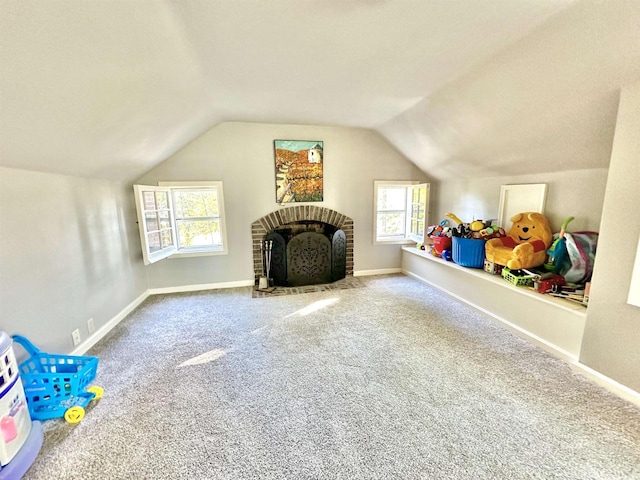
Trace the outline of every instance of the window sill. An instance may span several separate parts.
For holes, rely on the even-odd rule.
[[[195,257],[210,256],[227,255],[228,251],[225,249],[218,250],[214,250],[192,251],[178,251],[167,258],[171,258],[169,259],[176,258],[182,258]]]
[[[410,239],[397,239],[383,240],[379,240],[375,239],[373,243],[375,245],[414,245],[417,243],[416,242]]]

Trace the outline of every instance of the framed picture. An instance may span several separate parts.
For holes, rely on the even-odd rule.
[[[276,179],[276,202],[281,204],[299,202],[323,202],[323,141],[283,140],[274,140],[274,150]]]
[[[547,184],[521,184],[517,185],[501,185],[498,225],[507,230],[511,227],[511,219],[515,214],[523,212],[536,212],[544,214],[546,200]]]

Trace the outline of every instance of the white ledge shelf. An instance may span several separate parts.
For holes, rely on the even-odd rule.
[[[517,334],[524,337],[562,357],[572,360],[577,360],[581,345],[586,320],[587,308],[577,303],[538,293],[527,288],[511,285],[500,277],[489,274],[480,269],[467,268],[431,255],[425,251],[412,247],[402,247],[402,272],[433,286],[497,319]]]

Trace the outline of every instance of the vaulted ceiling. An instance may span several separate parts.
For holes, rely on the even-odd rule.
[[[640,0],[616,0],[609,2],[560,0],[113,0],[1,0],[0,11],[0,166],[119,180],[135,179],[220,122],[235,121],[364,127],[377,130],[431,177],[508,174],[606,166],[612,138],[619,86],[640,76]]]

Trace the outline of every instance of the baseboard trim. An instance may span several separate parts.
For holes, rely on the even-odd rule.
[[[581,374],[598,385],[604,388],[613,394],[633,404],[640,409],[640,393],[626,386],[621,384],[607,376],[577,361],[571,363],[571,365],[573,370]]]
[[[252,280],[243,280],[245,281],[224,282],[220,283],[200,284],[172,287],[155,288],[149,289],[149,293],[153,295],[158,294],[180,293],[207,290],[221,289],[241,287],[254,286],[256,281]]]
[[[465,298],[458,295],[412,272],[402,269],[402,273],[424,283],[425,283],[478,310],[498,321],[515,334],[531,342],[570,363],[578,362],[578,357],[546,340],[514,324],[490,311],[479,306]]]
[[[129,304],[115,316],[102,326],[71,352],[71,355],[83,355],[99,341],[121,321],[147,298],[150,294],[149,290],[147,290]]]
[[[399,268],[388,268],[386,269],[362,270],[354,271],[353,275],[354,277],[361,276],[383,275],[388,274],[401,273],[403,269]]]

